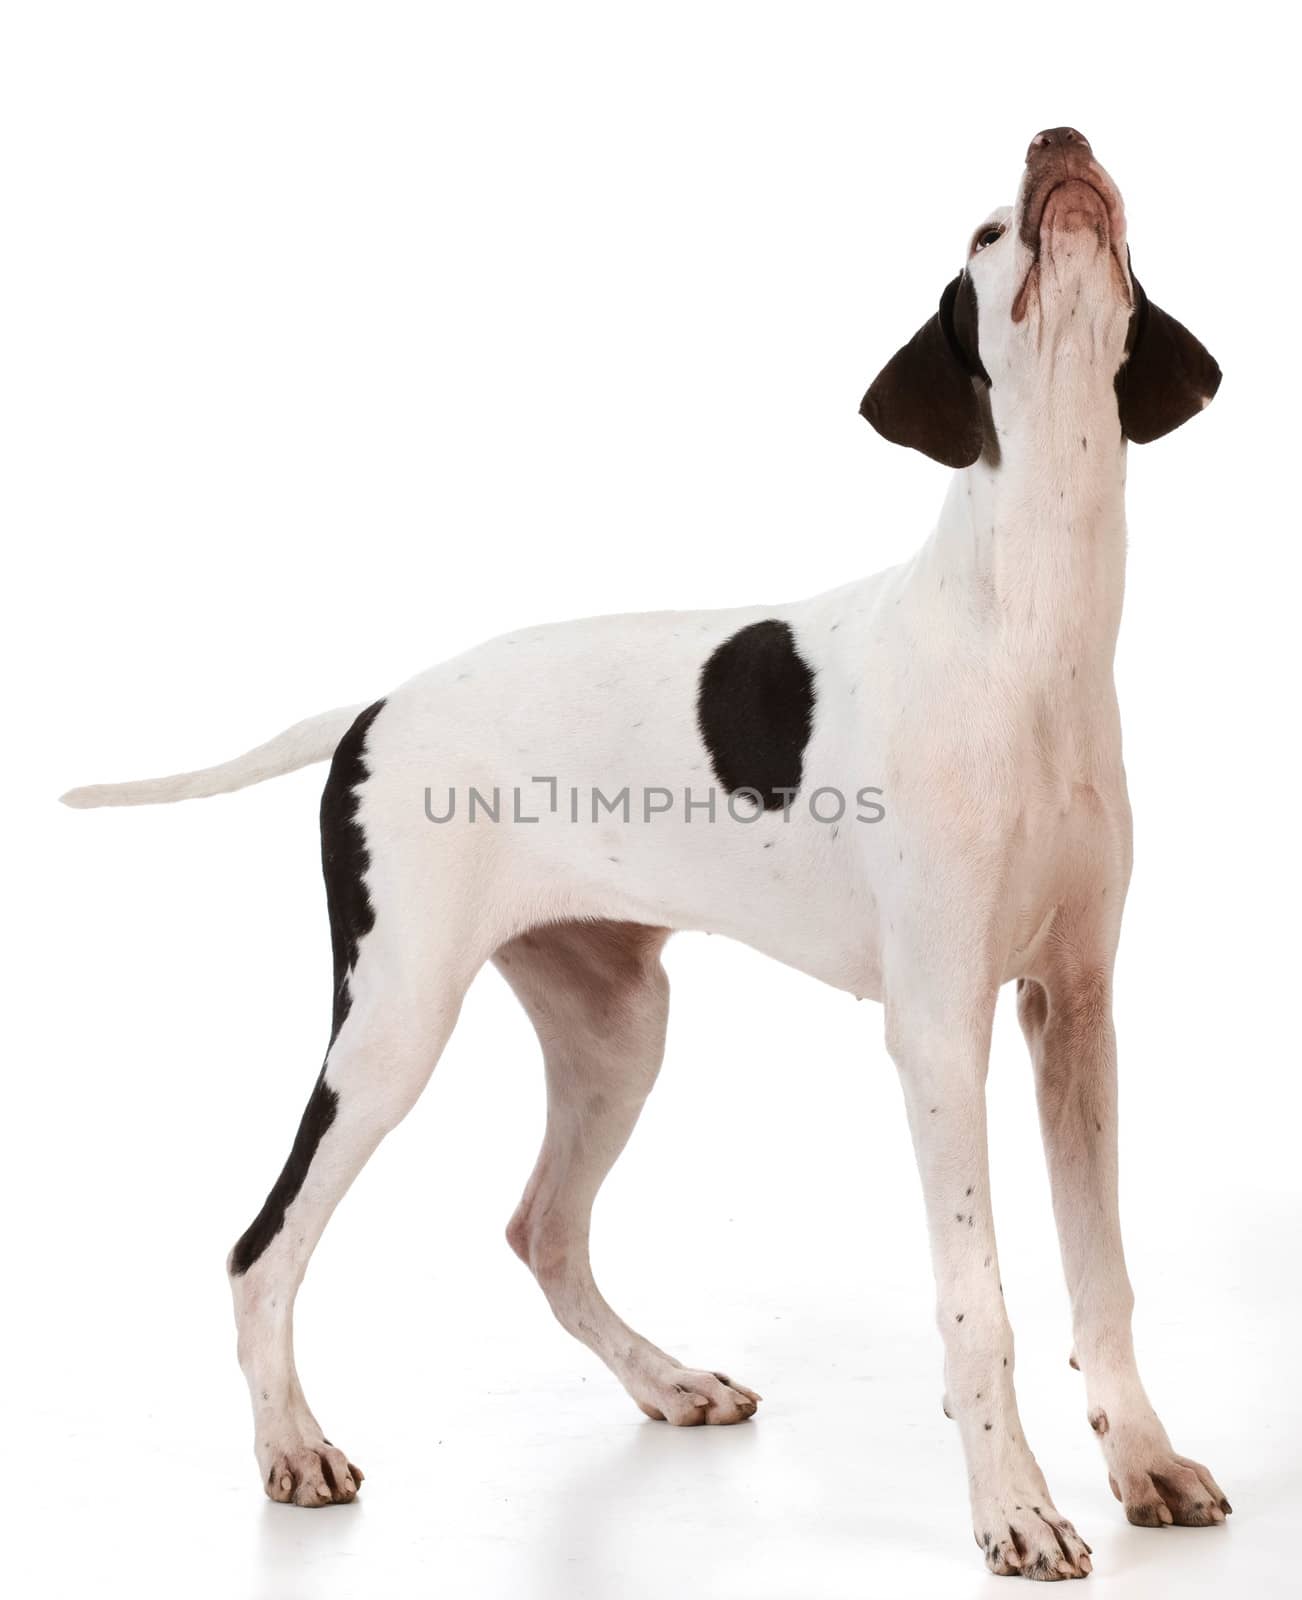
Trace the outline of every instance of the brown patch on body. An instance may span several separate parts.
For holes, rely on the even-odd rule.
[[[1091,1427],[1099,1437],[1105,1436],[1109,1430],[1109,1420],[1106,1412],[1101,1407],[1089,1414],[1088,1420]]]

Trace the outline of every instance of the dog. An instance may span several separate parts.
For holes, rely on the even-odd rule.
[[[424,1089],[478,968],[495,961],[535,1025],[545,1060],[549,1111],[540,1156],[506,1232],[563,1325],[606,1363],[645,1414],[676,1425],[743,1423],[761,1396],[719,1370],[688,1368],[629,1328],[601,1296],[588,1259],[590,1209],[659,1072],[669,1003],[660,951],[676,929],[727,934],[838,988],[881,1001],[922,1177],[945,1357],[945,1408],[963,1438],[975,1538],[992,1573],[1042,1579],[1086,1576],[1091,1549],[1057,1509],[1021,1428],[991,1210],[983,1093],[997,991],[1012,980],[1031,1052],[1088,1418],[1129,1521],[1143,1526],[1220,1524],[1232,1509],[1206,1467],[1175,1452],[1136,1370],[1117,1202],[1116,1054],[1111,1002],[1114,957],[1131,864],[1131,828],[1112,670],[1124,585],[1126,442],[1151,442],[1192,418],[1217,392],[1220,369],[1192,334],[1148,298],[1132,271],[1121,195],[1081,134],[1063,126],[1031,140],[1014,205],[981,220],[936,312],[876,376],[860,409],[878,433],[956,470],[934,531],[909,563],[804,602],[726,611],[615,616],[516,631],[433,668],[374,703],[319,714],[233,762],[188,775],[69,792],[70,806],[135,805],[219,794],[329,759],[320,823],[335,968],[330,1045],[282,1173],[227,1261],[262,1482],[271,1499],[311,1507],[353,1500],[363,1475],[323,1434],[295,1374],[291,1310],[314,1245],[357,1172]]]

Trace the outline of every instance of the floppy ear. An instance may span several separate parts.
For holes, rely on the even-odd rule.
[[[860,407],[861,414],[886,439],[918,450],[940,463],[957,469],[971,465],[981,454],[983,440],[982,421],[972,379],[986,377],[978,359],[964,351],[955,329],[955,307],[963,277],[962,273],[943,290],[938,311],[889,361],[866,392]]]
[[[1218,365],[1201,343],[1179,322],[1150,301],[1132,271],[1135,304],[1127,340],[1128,355],[1118,371],[1115,382],[1122,432],[1127,439],[1140,444],[1155,440],[1178,427],[1202,410],[1216,393],[1222,375]]]

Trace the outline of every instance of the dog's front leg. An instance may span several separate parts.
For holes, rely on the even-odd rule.
[[[992,1573],[1046,1579],[1083,1576],[1091,1570],[1089,1549],[1054,1507],[1043,1476],[1023,1436],[1013,1383],[1013,1341],[1000,1283],[991,1204],[986,1133],[985,1088],[994,993],[969,1004],[936,1004],[920,983],[893,986],[887,995],[887,1045],[899,1069],[923,1187],[937,1289],[937,1315],[945,1350],[945,1411],[959,1426],[966,1458],[975,1537]]]
[[[1085,943],[1064,942],[1041,976],[1019,982],[1018,1009],[1035,1068],[1039,1109],[1064,1266],[1072,1307],[1075,1348],[1073,1360],[1085,1377],[1088,1419],[1105,1453],[1111,1486],[1131,1522],[1143,1526],[1222,1523],[1232,1507],[1205,1466],[1175,1453],[1139,1379],[1131,1333],[1133,1295],[1123,1255],[1118,1208],[1116,1048],[1111,1008],[1110,953],[1100,949],[1094,962],[1081,956]]]

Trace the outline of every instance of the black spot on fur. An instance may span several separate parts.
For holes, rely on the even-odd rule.
[[[331,1041],[332,1046],[349,1010],[348,975],[356,960],[359,941],[374,926],[374,913],[363,878],[369,862],[364,833],[355,819],[359,804],[356,790],[369,775],[362,753],[367,732],[385,702],[379,701],[361,714],[338,745],[322,797],[321,818],[322,855],[332,939],[334,970]],[[246,1273],[282,1229],[287,1210],[301,1190],[317,1148],[336,1117],[338,1093],[326,1083],[323,1065],[300,1123],[288,1160],[258,1215],[232,1251],[230,1270],[236,1276]]]
[[[781,809],[798,789],[803,778],[803,752],[811,734],[814,705],[814,674],[797,650],[792,630],[784,621],[766,620],[747,626],[721,644],[707,660],[700,676],[697,701],[698,727],[718,783],[730,794],[744,789],[757,792],[764,810]]]
[[[338,1101],[338,1094],[324,1082],[324,1065],[303,1115],[288,1160],[257,1217],[235,1246],[231,1260],[231,1273],[238,1276],[248,1271],[283,1227],[286,1210],[300,1191],[316,1149],[335,1117]]]
[[[374,926],[374,913],[363,877],[370,863],[364,832],[356,820],[360,802],[357,791],[370,774],[362,755],[367,733],[385,703],[382,699],[361,713],[337,747],[322,797],[320,815],[323,872],[326,887],[334,965],[334,981],[331,1044],[337,1036],[350,1006],[347,990],[347,975],[356,962],[360,939]]]

